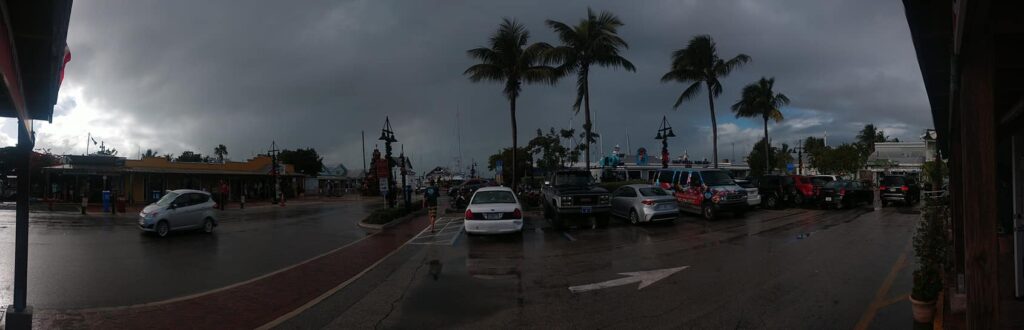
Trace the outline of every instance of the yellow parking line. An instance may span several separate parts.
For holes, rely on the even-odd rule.
[[[885,298],[892,286],[901,268],[905,266],[907,256],[911,245],[909,241],[898,259],[891,268],[889,273],[886,277],[881,285],[876,292],[875,299],[871,302],[854,329],[859,330],[867,329],[875,317],[879,309],[888,305]]]

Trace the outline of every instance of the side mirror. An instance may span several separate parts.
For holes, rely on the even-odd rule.
[[[178,204],[176,203],[171,203],[169,207],[169,209],[174,209],[178,208]]]

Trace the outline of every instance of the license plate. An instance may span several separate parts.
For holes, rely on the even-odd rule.
[[[658,206],[657,204],[656,210],[667,210],[672,208],[672,205],[668,204],[659,204]]]
[[[496,220],[501,218],[502,217],[502,213],[484,213],[484,218],[487,220]]]
[[[830,202],[832,201],[832,197],[825,197],[825,201]]]
[[[581,209],[581,213],[584,214],[588,214],[592,213],[592,207],[582,207]]]
[[[889,192],[890,191],[891,192],[895,192],[899,190],[896,188],[890,188]]]
[[[580,203],[591,203],[592,201],[592,199],[588,198],[581,198],[579,199]]]

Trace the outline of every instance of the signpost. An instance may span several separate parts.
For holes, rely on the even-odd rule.
[[[504,183],[503,182],[503,160],[499,159],[497,159],[495,164],[495,168],[497,173],[496,176],[496,181],[499,185]]]

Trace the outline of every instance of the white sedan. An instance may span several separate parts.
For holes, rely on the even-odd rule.
[[[468,234],[495,234],[521,232],[523,224],[522,208],[517,198],[511,189],[506,187],[484,187],[477,190],[469,201],[465,214],[464,229]]]

